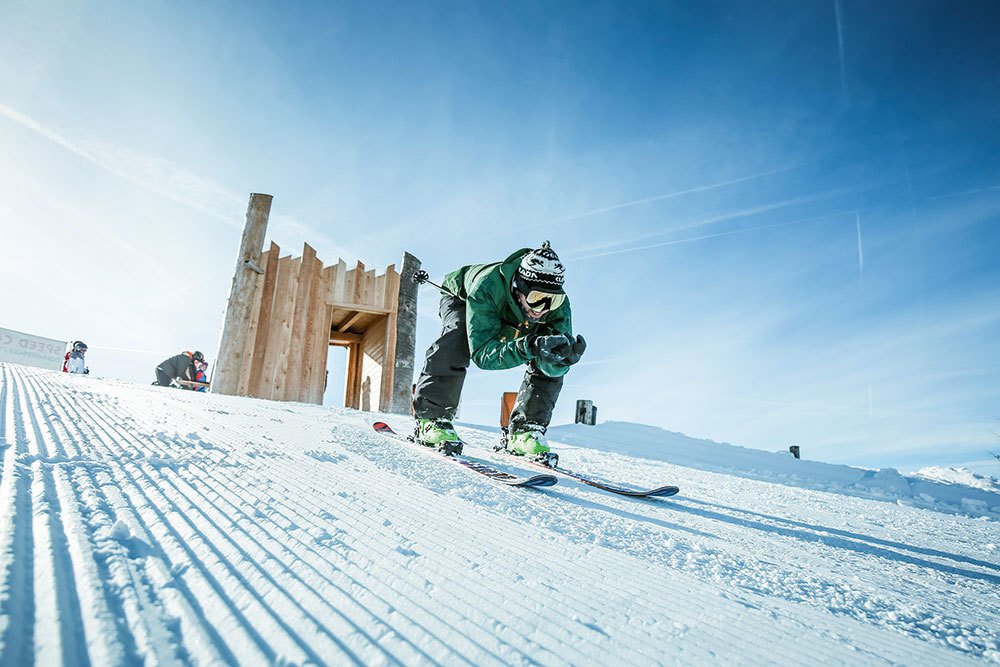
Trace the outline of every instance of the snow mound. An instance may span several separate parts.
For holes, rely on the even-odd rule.
[[[904,475],[892,468],[876,470],[797,459],[784,452],[770,452],[697,438],[653,426],[624,422],[607,421],[595,426],[576,424],[551,427],[547,432],[551,442],[667,462],[686,467],[847,495],[884,500],[945,512],[1000,519],[1000,486],[995,479],[968,471],[931,467],[913,475]]]

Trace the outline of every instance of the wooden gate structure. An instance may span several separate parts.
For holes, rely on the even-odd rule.
[[[359,261],[350,269],[343,259],[326,267],[307,242],[300,257],[280,256],[280,248],[272,241],[268,249],[262,252],[264,234],[270,210],[271,196],[255,194],[251,197],[212,383],[214,393],[321,404],[327,381],[327,358],[330,345],[345,346],[349,352],[344,406],[359,409],[409,414],[415,350],[416,286],[409,280],[402,280],[392,264],[380,275]],[[401,263],[403,275],[410,276],[420,267],[420,261],[405,252]]]

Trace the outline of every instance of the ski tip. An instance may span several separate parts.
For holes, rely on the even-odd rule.
[[[377,431],[392,431],[392,428],[386,423],[382,421],[377,421],[372,424],[373,429]]]
[[[664,486],[652,490],[647,493],[647,497],[668,497],[673,496],[679,493],[679,487],[675,486]]]
[[[522,486],[534,488],[544,488],[553,486],[557,484],[558,480],[555,476],[549,475],[535,475],[535,476],[528,478],[517,484],[518,486]]]

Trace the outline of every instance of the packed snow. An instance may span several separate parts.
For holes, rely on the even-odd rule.
[[[649,426],[621,423],[554,426],[549,435],[565,466],[640,487],[677,484],[682,492],[672,498],[641,500],[618,496],[563,478],[548,490],[505,487],[418,448],[374,434],[370,423],[382,418],[401,432],[411,427],[408,417],[202,394],[0,364],[0,664],[391,664],[424,665],[894,664],[925,665],[1000,663],[1000,499],[994,479],[960,470],[928,469],[912,475],[826,464],[696,439]],[[510,472],[527,472],[492,455],[497,429],[458,424],[469,454]]]

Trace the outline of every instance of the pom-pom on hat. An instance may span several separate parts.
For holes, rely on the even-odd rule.
[[[564,294],[564,281],[565,267],[557,255],[550,247],[549,241],[545,241],[539,249],[532,250],[523,257],[514,276],[514,282],[517,290],[526,295],[533,291],[539,291],[555,294]]]

